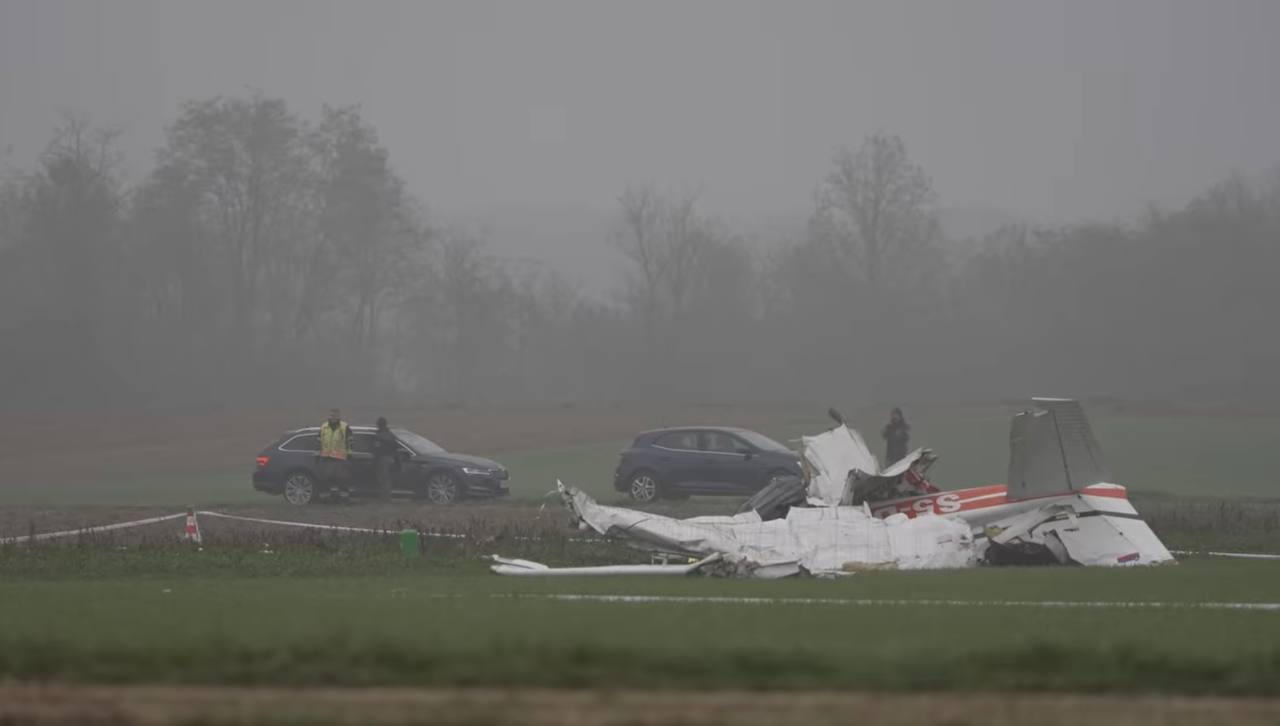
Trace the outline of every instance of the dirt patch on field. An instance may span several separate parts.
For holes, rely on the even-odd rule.
[[[1205,699],[1072,695],[981,694],[914,694],[568,691],[523,690],[281,689],[137,687],[126,688],[10,685],[0,688],[0,723],[49,724],[258,724],[281,723],[334,724],[457,724],[502,723],[574,725],[601,724],[842,724],[846,723],[975,725],[1088,723],[1189,725],[1210,724],[1271,724],[1280,719],[1280,701],[1257,699]]]

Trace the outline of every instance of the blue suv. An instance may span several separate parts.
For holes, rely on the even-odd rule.
[[[749,496],[780,478],[802,476],[799,456],[783,445],[757,432],[732,427],[678,427],[642,432],[621,454],[614,481],[614,488],[640,503],[649,503],[659,498],[684,499],[691,495],[716,495]]]

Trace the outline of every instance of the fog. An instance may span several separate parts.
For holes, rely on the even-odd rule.
[[[0,284],[1,388],[13,406],[328,398],[453,403],[680,401],[975,400],[1032,393],[1221,401],[1280,400],[1271,272],[1280,260],[1280,96],[1279,5],[1268,0],[1223,2],[229,2],[0,0]]]

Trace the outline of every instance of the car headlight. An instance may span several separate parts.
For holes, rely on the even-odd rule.
[[[488,469],[466,467],[462,467],[463,474],[464,473],[471,476],[491,476],[493,472]]]

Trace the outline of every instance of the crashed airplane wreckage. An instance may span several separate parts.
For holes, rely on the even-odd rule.
[[[1170,553],[1129,502],[1124,487],[1110,482],[1098,445],[1079,402],[1066,399],[1033,399],[1034,407],[1012,417],[1008,484],[940,492],[924,476],[936,457],[927,449],[916,450],[882,470],[861,437],[834,411],[830,411],[838,426],[821,434],[802,438],[802,458],[807,477],[776,481],[751,498],[737,515],[678,519],[627,508],[601,505],[579,490],[560,484],[560,492],[575,524],[653,552],[683,555],[697,560],[683,565],[622,565],[586,568],[549,568],[538,563],[494,557],[493,571],[506,575],[687,574],[697,573],[769,578],[797,575],[834,576],[869,569],[930,569],[1012,564],[1067,564],[1097,566],[1147,565],[1174,561]]]

